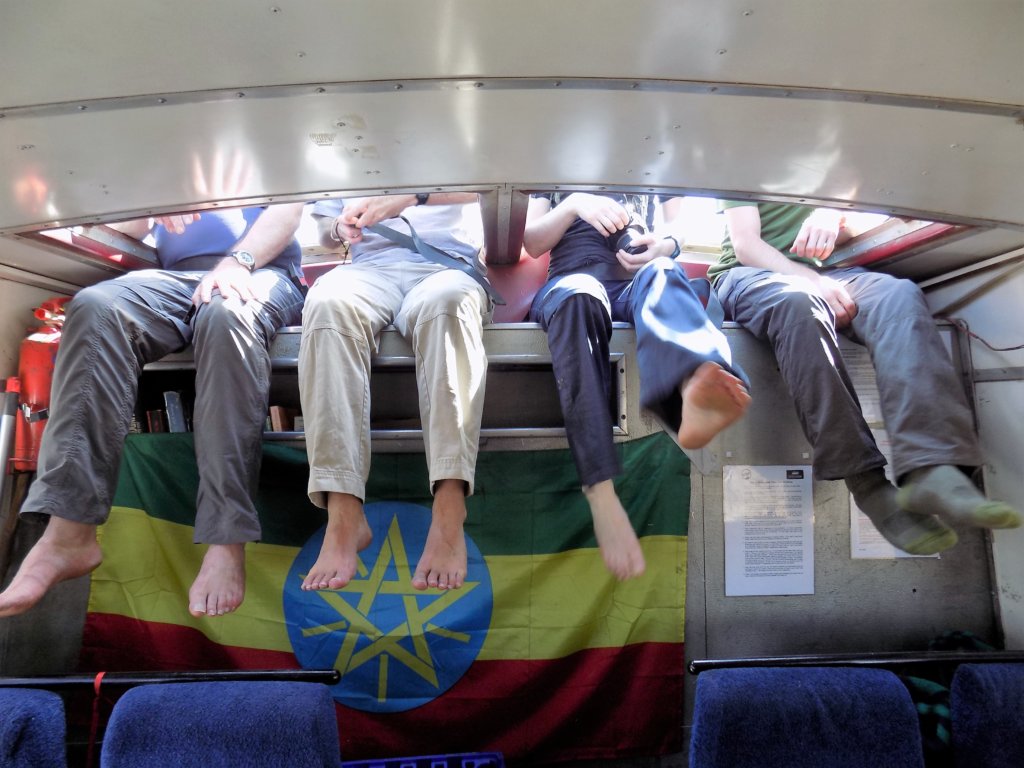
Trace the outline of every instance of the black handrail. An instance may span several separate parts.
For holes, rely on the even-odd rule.
[[[930,652],[908,652],[821,654],[811,654],[771,657],[759,657],[728,659],[713,659],[691,660],[687,670],[694,675],[713,669],[759,667],[805,667],[810,666],[893,667],[909,665],[979,663],[1009,663],[1024,662],[1024,651],[934,651]]]
[[[105,688],[112,687],[130,687],[139,685],[187,682],[270,681],[316,682],[332,685],[340,681],[340,673],[334,669],[312,670],[303,669],[299,670],[288,669],[284,670],[224,670],[169,672],[104,672],[100,684]],[[30,677],[0,677],[0,688],[39,688],[51,690],[71,690],[79,688],[94,688],[99,674],[79,674]]]

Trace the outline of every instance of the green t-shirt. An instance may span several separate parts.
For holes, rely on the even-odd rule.
[[[815,207],[778,203],[758,203],[751,201],[738,201],[720,200],[718,205],[721,212],[729,208],[756,205],[760,213],[761,227],[761,239],[791,259],[814,266],[819,266],[810,260],[797,257],[789,252],[804,222],[814,211]],[[708,277],[713,283],[731,268],[739,264],[727,228],[722,242],[722,254],[718,262],[709,268]]]

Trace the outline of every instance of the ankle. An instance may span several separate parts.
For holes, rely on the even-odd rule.
[[[846,477],[845,482],[849,491],[853,494],[855,498],[871,494],[888,486],[892,487],[890,482],[886,476],[883,468],[880,467],[871,469]]]

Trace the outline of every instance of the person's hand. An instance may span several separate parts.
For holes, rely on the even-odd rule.
[[[844,220],[843,214],[839,211],[822,208],[818,208],[804,222],[790,251],[799,257],[819,261],[823,260],[831,254],[835,247],[838,235]]]
[[[623,206],[611,198],[585,193],[574,193],[567,198],[572,205],[577,216],[589,224],[602,235],[606,237],[622,229],[630,223],[629,214]]]
[[[204,276],[197,287],[192,297],[192,303],[197,306],[202,303],[209,303],[215,291],[226,299],[237,299],[244,303],[250,300],[260,298],[256,292],[252,275],[247,268],[231,257],[226,257]]]
[[[198,212],[184,214],[161,216],[154,217],[154,223],[164,226],[167,231],[178,235],[183,234],[187,226],[195,222],[200,218],[200,214]]]
[[[358,242],[362,239],[362,229],[350,225],[345,221],[344,212],[335,218],[332,224],[332,229],[335,239],[339,239],[350,244]]]
[[[343,222],[349,226],[360,229],[400,215],[406,208],[416,205],[416,195],[387,195],[361,198],[347,202],[342,213]]]
[[[844,328],[848,327],[858,312],[858,308],[843,284],[826,276],[818,275],[815,281],[819,293],[832,309],[835,316],[835,323],[837,328]]]
[[[615,254],[617,259],[622,266],[631,273],[634,273],[654,259],[663,256],[670,256],[674,252],[676,243],[670,239],[659,239],[648,233],[635,237],[632,241],[632,246],[647,246],[645,250],[639,253],[633,254],[621,249]]]

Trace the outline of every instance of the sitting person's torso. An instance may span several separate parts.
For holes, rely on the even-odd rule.
[[[613,246],[616,236],[605,237],[589,223],[577,217],[552,249],[549,266],[549,278],[580,272],[593,273],[601,279],[629,280],[632,275],[618,263]],[[645,195],[609,193],[603,195],[623,205],[631,214],[631,218],[649,227],[652,217],[652,198]],[[552,193],[540,196],[549,200],[552,208],[556,207],[569,193]]]
[[[215,211],[203,211],[198,220],[188,225],[182,235],[167,231],[162,225],[157,225],[153,231],[158,260],[161,268],[173,270],[201,270],[210,269],[233,248],[249,230],[265,209],[261,206]],[[289,244],[274,261],[267,265],[289,271],[290,264],[298,268],[301,262],[301,247],[294,237]]]
[[[471,262],[477,257],[480,247],[478,236],[474,236],[467,224],[479,226],[479,204],[458,204],[454,205],[430,205],[412,206],[402,211],[402,216],[383,220],[381,224],[406,235],[411,233],[403,217],[414,227],[418,237],[426,243],[450,254]],[[409,261],[426,262],[432,261],[379,234],[364,230],[361,241],[350,244],[350,256],[353,263],[368,265],[391,262],[397,259]],[[341,213],[345,201],[340,199],[315,202],[313,209],[313,214],[334,217]],[[467,216],[476,218],[467,221]]]

